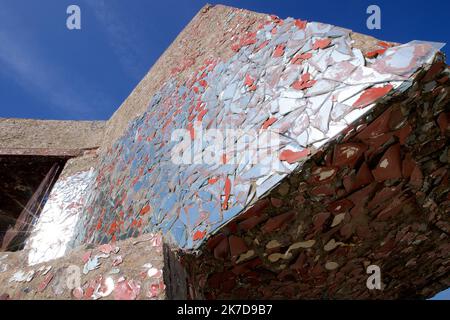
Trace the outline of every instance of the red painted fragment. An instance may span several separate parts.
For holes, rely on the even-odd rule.
[[[205,116],[208,111],[209,110],[206,109],[202,110],[199,114],[197,118],[198,121],[202,121],[204,116]]]
[[[305,29],[307,24],[307,21],[303,21],[299,19],[296,19],[294,22],[295,26],[299,29]]]
[[[278,118],[272,117],[268,119],[263,123],[262,129],[266,129],[270,127],[273,123],[277,121],[277,119]]]
[[[316,82],[316,80],[311,80],[311,77],[309,73],[306,73],[302,75],[300,80],[295,81],[292,85],[292,89],[293,88],[297,90],[303,90],[312,87]]]
[[[254,50],[257,51],[258,51],[267,46],[269,42],[269,40],[267,40],[263,42]]]
[[[91,253],[91,251],[87,251],[87,252],[83,254],[82,259],[83,263],[88,263],[86,262],[90,259],[92,251]]]
[[[379,41],[378,44],[380,46],[386,48],[392,47],[393,45],[384,41]]]
[[[225,187],[224,191],[225,195],[224,196],[224,200],[222,205],[222,209],[226,210],[228,207],[228,203],[230,195],[231,189],[231,181],[227,176],[225,183]]]
[[[387,49],[385,47],[384,49],[380,49],[368,52],[365,54],[367,58],[374,58],[378,56],[379,55],[383,54]]]
[[[247,74],[245,78],[244,84],[248,87],[250,87],[254,84],[254,80],[251,76]]]
[[[385,85],[387,86],[376,88],[371,88],[366,90],[353,105],[353,107],[358,108],[362,108],[374,102],[388,93],[394,88],[391,84]]]
[[[197,230],[194,234],[193,236],[193,240],[195,241],[198,240],[203,239],[206,234],[206,230],[202,231]]]
[[[140,215],[144,215],[148,213],[151,209],[150,205],[147,204],[147,205],[142,208],[140,212]]]
[[[52,280],[54,275],[53,273],[50,273],[46,275],[44,279],[39,285],[37,289],[37,291],[41,293],[42,292],[46,289],[48,285],[51,281]]]
[[[190,134],[191,140],[194,140],[195,138],[195,131],[193,127],[193,125],[194,124],[190,123],[187,125],[187,129],[188,129]]]
[[[327,48],[331,43],[331,40],[327,38],[325,39],[321,39],[317,40],[314,42],[313,47],[314,50]]]
[[[216,177],[212,178],[211,177],[208,181],[209,184],[215,184],[219,179]]]
[[[298,54],[294,56],[291,60],[291,62],[292,64],[299,65],[303,63],[303,61],[304,61],[311,58],[312,57],[312,53],[309,52],[309,53]]]
[[[277,58],[283,56],[285,52],[285,45],[278,45],[275,49],[273,55],[274,58]]]
[[[310,154],[310,150],[309,149],[305,149],[301,151],[296,152],[288,149],[284,150],[283,150],[280,155],[279,158],[281,161],[286,161],[291,164],[292,164],[304,158]]]
[[[234,52],[238,52],[240,50],[241,46],[240,47],[239,43],[234,43],[231,47],[231,48]]]

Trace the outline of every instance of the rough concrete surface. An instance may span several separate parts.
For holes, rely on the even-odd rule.
[[[70,299],[80,300],[105,299],[127,300],[144,299],[160,300],[165,298],[165,278],[163,248],[160,236],[147,234],[139,238],[134,238],[119,242],[96,247],[85,245],[72,250],[62,258],[31,266],[27,265],[28,251],[0,253],[0,300],[9,299],[53,299],[57,300]],[[15,273],[22,271],[26,274],[32,274],[29,279],[20,282],[11,280]],[[90,264],[94,260],[98,260],[99,264],[97,268],[90,270],[85,274],[83,270],[86,264]],[[106,280],[109,276],[114,282],[113,286]],[[106,296],[100,296],[107,294],[113,287],[113,291]]]
[[[10,119],[0,118],[0,149],[4,148],[17,149],[38,149],[42,148],[51,149],[87,149],[96,148],[100,146],[103,136],[105,125],[105,121],[60,121],[52,120]]]

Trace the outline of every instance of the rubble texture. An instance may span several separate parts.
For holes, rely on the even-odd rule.
[[[290,298],[294,299],[343,298],[367,299],[428,298],[450,286],[450,241],[449,151],[449,71],[439,60],[427,72],[422,71],[410,90],[376,107],[373,113],[359,124],[304,164],[301,172],[291,175],[268,196],[258,201],[254,207],[231,222],[201,248],[201,257],[187,254],[183,261],[191,277],[192,298],[216,299],[221,298]],[[366,269],[370,264],[381,267],[383,286],[382,291],[368,290],[366,286]]]
[[[146,235],[138,239],[131,239],[118,243],[94,247],[85,245],[74,250],[62,258],[27,267],[28,251],[0,254],[0,299],[53,299],[94,300],[100,299],[109,300],[160,300],[166,298],[166,287],[164,282],[171,282],[163,278],[167,276],[164,265],[163,246],[160,235]]]

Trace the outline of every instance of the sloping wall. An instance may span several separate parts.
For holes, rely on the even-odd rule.
[[[258,31],[245,33],[236,38],[232,47],[236,53],[228,60],[209,59],[184,82],[171,79],[153,96],[147,109],[106,152],[102,153],[98,174],[87,203],[86,213],[79,222],[76,243],[92,242],[103,243],[149,232],[162,232],[166,239],[177,247],[189,250],[196,249],[222,226],[254,204],[256,200],[269,192],[291,173],[300,170],[304,161],[345,130],[349,130],[355,121],[369,113],[378,100],[409,89],[416,71],[431,62],[438,49],[432,44],[418,42],[392,47],[388,44],[381,44],[380,55],[363,54],[358,48],[353,47],[351,31],[330,25],[291,19],[281,20],[275,17],[266,17],[265,21],[257,26]],[[185,151],[181,159],[176,159],[180,151]]]

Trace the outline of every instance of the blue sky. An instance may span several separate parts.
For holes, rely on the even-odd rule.
[[[138,0],[42,0],[38,1],[24,0],[0,0],[0,94],[1,98],[0,117],[91,120],[109,118],[153,64],[183,28],[206,2],[199,0],[168,0],[160,1]],[[390,41],[403,42],[422,40],[450,42],[450,31],[447,24],[450,1],[427,0],[425,6],[423,1],[400,1],[360,0],[338,1],[325,0],[315,1],[291,0],[280,1],[250,0],[232,1],[222,0],[221,3],[260,12],[276,14],[284,18],[289,16],[334,24]],[[69,31],[66,27],[66,7],[71,4],[80,5],[82,16],[82,30]],[[382,12],[382,29],[373,31],[366,28],[366,7],[371,4],[380,5]]]
[[[450,29],[448,25],[448,14],[450,10],[450,1],[434,0],[421,1],[355,0],[342,1],[330,0],[309,1],[299,0],[245,0],[237,1],[165,0],[161,1],[139,0],[42,0],[38,1],[12,0],[0,0],[0,117],[36,118],[42,119],[104,120],[109,118],[176,36],[206,2],[219,3],[266,13],[276,14],[283,18],[290,16],[307,20],[324,22],[344,27],[385,40],[404,43],[413,40],[424,40],[450,43]],[[372,4],[380,5],[382,16],[382,30],[368,30],[366,26],[366,8]],[[67,8],[71,3],[81,7],[82,21],[82,30],[71,31],[66,28]],[[450,299],[450,292],[448,291],[439,297]],[[450,45],[443,48],[446,53],[450,52]]]

